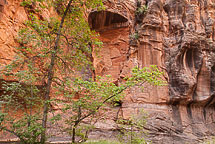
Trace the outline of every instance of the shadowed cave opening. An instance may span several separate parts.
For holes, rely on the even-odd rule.
[[[195,70],[196,71],[199,71],[201,67],[202,62],[201,51],[197,48],[190,48],[192,49],[188,49],[186,52],[186,57],[185,61],[186,59],[186,64],[188,68],[192,71],[193,74]]]
[[[4,5],[8,4],[7,3],[7,1],[5,0],[0,0],[0,12],[3,12],[4,8]]]
[[[128,25],[128,19],[121,15],[120,14],[108,11],[94,11],[89,14],[88,21],[90,26],[93,30],[100,31],[106,29],[118,28],[123,27],[127,27]]]
[[[3,12],[4,8],[4,6],[0,5],[0,12]]]
[[[176,69],[172,69],[171,73],[169,73],[170,83],[170,96],[172,100],[176,100],[181,101],[185,100],[186,101],[188,97],[187,96],[191,89],[195,90],[196,84],[194,83],[190,83],[190,81],[186,79],[190,78],[189,79],[191,80],[196,77],[197,74],[201,69],[203,61],[203,58],[201,48],[203,46],[194,43],[190,43],[186,45],[184,45],[183,49],[179,54],[175,60],[179,71]],[[193,94],[193,98],[194,100],[194,96]]]

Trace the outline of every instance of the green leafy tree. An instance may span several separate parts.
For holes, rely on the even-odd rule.
[[[119,101],[122,97],[125,90],[131,87],[137,86],[144,87],[144,84],[147,83],[154,85],[160,86],[166,84],[162,79],[162,71],[161,73],[155,65],[150,67],[146,67],[140,70],[138,67],[133,68],[132,72],[130,77],[125,78],[125,82],[118,86],[114,84],[110,77],[97,77],[96,81],[90,80],[84,80],[80,78],[76,78],[73,82],[68,82],[67,88],[71,91],[62,91],[67,101],[64,108],[62,109],[64,113],[70,113],[70,116],[65,121],[68,127],[66,129],[72,136],[72,142],[75,143],[76,141],[76,136],[80,138],[81,135],[82,140],[79,141],[85,141],[87,137],[87,129],[83,132],[86,134],[80,133],[79,127],[80,127],[82,122],[86,120],[88,121],[97,119],[98,117],[97,115],[99,110],[101,109],[112,101]],[[133,120],[132,123],[128,123],[133,127],[136,126],[137,128],[136,122],[133,126]],[[75,95],[78,97],[74,100]],[[134,139],[133,135],[133,141],[138,139]],[[77,129],[79,132],[76,134]]]
[[[143,84],[146,82],[155,85],[163,85],[162,74],[156,66],[140,69],[136,67],[133,69],[132,76],[125,79],[126,82],[117,87],[111,80],[99,77],[95,79],[91,79],[92,75],[87,75],[94,72],[92,64],[93,61],[92,52],[101,47],[102,43],[97,39],[98,35],[89,29],[85,14],[87,9],[103,9],[102,0],[60,0],[54,1],[50,0],[46,1],[40,0],[31,1],[27,0],[22,3],[29,13],[29,21],[25,22],[26,27],[20,30],[17,40],[19,47],[17,47],[17,54],[14,59],[9,65],[2,67],[1,72],[3,79],[2,87],[6,92],[1,95],[2,107],[0,115],[0,129],[11,133],[18,137],[22,143],[45,143],[47,137],[46,132],[47,129],[48,115],[51,111],[51,103],[60,102],[64,104],[62,111],[70,113],[69,118],[64,121],[69,126],[66,130],[72,134],[72,143],[76,142],[75,136],[81,136],[83,140],[86,140],[87,136],[82,134],[81,123],[85,120],[93,119],[99,110],[107,103],[114,99],[120,99],[122,92],[130,87]],[[50,7],[55,7],[58,14],[49,20],[40,19],[40,11],[44,8]],[[60,116],[51,118],[56,121]],[[19,119],[15,116],[20,112]]]
[[[36,87],[31,84],[27,85],[22,84],[24,83],[18,82],[2,82],[2,87],[5,91],[4,90],[4,94],[1,95],[1,98],[3,106],[0,113],[0,129],[11,133],[16,136],[20,139],[21,143],[29,144],[37,142],[40,135],[44,130],[44,129],[41,124],[41,117],[40,113],[38,113],[41,108],[41,102],[40,97],[37,96],[41,91]],[[18,120],[17,117],[22,117]],[[37,111],[34,110],[36,109]]]
[[[63,87],[67,81],[67,79],[72,79],[72,77],[79,74],[74,73],[78,71],[81,73],[81,71],[91,70],[92,58],[92,45],[95,48],[102,44],[96,39],[97,35],[91,31],[87,23],[85,15],[86,9],[91,9],[93,8],[102,9],[102,0],[88,0],[84,1],[80,0],[68,0],[47,1],[49,6],[56,7],[58,14],[58,16],[46,20],[40,19],[39,14],[41,9],[46,7],[45,1],[39,0],[30,1],[26,0],[20,4],[25,7],[29,13],[29,21],[25,22],[27,28],[23,28],[19,33],[17,41],[20,45],[17,49],[17,54],[12,63],[1,69],[2,77],[8,82],[4,83],[5,95],[2,95],[3,106],[1,116],[1,129],[10,132],[20,138],[23,143],[34,143],[36,142],[45,143],[46,137],[46,131],[48,116],[50,110],[51,94],[55,91],[54,86],[57,85]],[[14,110],[13,113],[21,110],[23,114],[19,121],[11,117],[12,113],[11,108]],[[31,131],[36,136],[26,136]],[[37,137],[31,142],[27,141],[32,137]],[[32,130],[35,125],[38,131]],[[20,102],[21,104],[14,105],[14,103]],[[39,101],[33,100],[39,97]],[[13,81],[9,85],[8,81]],[[24,131],[19,131],[22,127]],[[31,116],[28,118],[29,112]],[[26,120],[30,121],[34,122],[26,122]],[[31,90],[29,92],[29,86]],[[35,90],[38,93],[34,93]]]
[[[149,142],[143,137],[146,137],[147,134],[146,133],[144,130],[144,126],[146,125],[147,121],[146,122],[147,117],[147,113],[145,112],[141,109],[137,114],[131,116],[130,119],[119,119],[117,122],[120,130],[120,134],[118,136],[119,141],[123,143],[132,144],[149,144]]]

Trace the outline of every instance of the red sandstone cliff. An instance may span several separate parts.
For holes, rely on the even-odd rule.
[[[135,88],[129,92],[122,104],[122,112],[124,117],[128,117],[132,113],[141,108],[143,108],[149,112],[148,128],[150,131],[149,133],[153,138],[154,143],[190,143],[194,143],[206,136],[213,135],[215,130],[214,119],[215,69],[215,51],[214,42],[215,38],[214,31],[215,21],[214,17],[215,9],[215,1],[209,0],[153,0],[131,1],[127,0],[122,2],[114,1],[106,1],[107,8],[106,13],[97,13],[97,15],[90,15],[89,19],[94,29],[98,29],[104,42],[104,59],[96,60],[95,65],[98,74],[112,74],[119,82],[122,77],[128,74],[130,68],[136,65],[141,66],[158,65],[161,69],[165,71],[165,77],[169,83],[168,87],[146,87],[143,92]],[[144,13],[138,13],[138,7],[142,8],[143,4],[147,6],[147,11]],[[105,21],[103,25],[97,25],[98,22]],[[101,17],[100,15],[106,15]]]
[[[128,92],[122,104],[122,116],[126,118],[139,109],[143,108],[149,112],[148,124],[146,128],[149,130],[149,136],[153,143],[177,144],[186,143],[196,143],[203,138],[215,134],[215,111],[214,107],[215,87],[215,48],[214,44],[215,38],[215,1],[211,0],[125,0],[106,0],[105,3],[107,10],[100,12],[94,11],[90,12],[88,20],[91,27],[100,33],[100,38],[103,42],[104,46],[100,52],[101,58],[95,57],[94,65],[96,69],[96,75],[102,75],[111,74],[116,82],[120,83],[123,77],[129,74],[130,69],[137,65],[141,67],[152,65],[158,65],[161,70],[165,71],[165,77],[168,82],[168,86],[162,87],[156,87],[146,86],[143,93],[139,88],[134,88]],[[19,29],[23,26],[23,22],[28,19],[27,13],[23,7],[20,7],[20,0],[0,0],[0,64],[7,64],[12,58],[14,54],[15,38]],[[138,6],[140,9],[143,5],[147,5],[147,10],[143,13],[138,13]],[[42,15],[44,18],[48,18],[51,14],[45,10]],[[110,129],[114,129],[114,123]],[[102,132],[96,132],[94,136],[100,133]],[[111,136],[111,132],[107,133]]]

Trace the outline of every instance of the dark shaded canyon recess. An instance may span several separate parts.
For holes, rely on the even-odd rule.
[[[103,30],[106,29],[110,29],[115,28],[124,27],[128,26],[128,19],[123,16],[123,15],[109,11],[94,11],[89,14],[88,21],[91,28],[97,31]]]

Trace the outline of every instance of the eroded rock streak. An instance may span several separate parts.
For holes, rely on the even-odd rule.
[[[93,11],[89,13],[88,21],[91,27],[100,33],[100,38],[104,44],[99,57],[94,56],[95,74],[102,75],[112,74],[115,84],[119,84],[123,77],[129,75],[131,69],[135,66],[142,67],[152,65],[156,65],[165,72],[164,77],[168,82],[168,86],[160,87],[153,87],[146,84],[143,92],[137,88],[129,90],[122,104],[121,113],[124,118],[128,118],[132,113],[137,112],[142,108],[149,113],[148,124],[146,128],[149,132],[149,138],[155,143],[162,144],[160,143],[169,144],[196,143],[205,137],[210,136],[215,134],[215,71],[215,0],[108,0],[104,2],[107,8],[103,11]],[[0,64],[7,64],[13,57],[15,53],[14,47],[16,43],[15,39],[20,28],[24,26],[24,22],[29,18],[24,8],[20,6],[20,0],[0,0]],[[110,129],[107,125],[100,129],[107,129],[109,138],[113,135],[111,132],[116,126],[112,124]],[[44,10],[41,15],[45,20],[50,17],[50,11]],[[103,132],[93,132],[90,136],[97,136]],[[112,123],[114,119],[111,114],[112,119],[108,120]],[[148,8],[144,10],[144,5]]]
[[[106,2],[107,9],[114,9],[116,14],[122,14],[120,7],[126,7],[123,17],[128,19],[128,23],[129,39],[124,39],[126,46],[119,44],[119,47],[124,47],[126,59],[120,60],[121,67],[114,67],[117,62],[111,60],[111,65],[105,66],[111,59],[103,61],[104,65],[103,69],[115,69],[108,72],[114,76],[114,78],[119,80],[129,74],[129,70],[134,66],[142,67],[152,65],[158,65],[165,73],[164,77],[168,82],[168,87],[157,87],[145,86],[144,92],[136,88],[130,90],[123,102],[122,107],[123,117],[127,118],[133,113],[142,108],[149,112],[149,116],[148,129],[154,143],[198,143],[203,137],[213,135],[215,130],[214,119],[215,76],[215,50],[214,41],[215,37],[214,33],[215,19],[215,1],[209,0],[147,0],[131,1],[127,0],[120,3],[113,1]],[[109,36],[110,40],[105,41],[104,50],[108,51],[117,47],[109,42],[113,40],[116,43],[119,39],[111,39],[121,31],[120,37],[125,38],[128,33],[123,32],[127,25],[119,26],[113,29],[116,33],[112,32],[108,34],[109,30],[105,32],[101,33],[101,37]],[[109,57],[115,56],[119,53],[122,53],[122,49],[118,49],[118,51],[114,51]],[[139,8],[144,8],[143,5],[147,5],[147,11],[140,13]],[[105,73],[98,72],[97,74],[103,75]],[[105,53],[103,57],[108,57]]]

